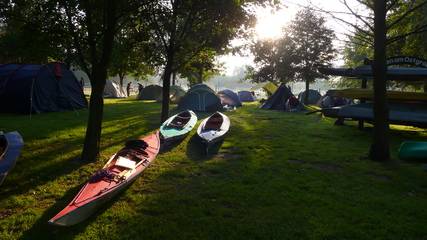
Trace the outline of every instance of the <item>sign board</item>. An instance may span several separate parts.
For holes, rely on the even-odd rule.
[[[386,62],[387,66],[398,65],[410,65],[416,67],[418,67],[427,68],[427,60],[422,59],[417,57],[405,56],[398,56],[394,57],[388,58]],[[367,65],[372,65],[373,62],[374,61],[366,58],[364,61],[364,64]]]

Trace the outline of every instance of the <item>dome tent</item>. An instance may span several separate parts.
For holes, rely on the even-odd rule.
[[[238,94],[239,98],[241,102],[251,102],[256,101],[256,99],[254,95],[249,91],[239,91]]]
[[[220,99],[211,88],[204,84],[196,84],[188,90],[188,91],[178,104],[178,108],[184,110],[190,110],[204,112],[213,112],[218,111],[222,109],[221,101]]]
[[[226,89],[219,92],[218,93],[219,96],[221,100],[221,104],[224,106],[235,107],[241,107],[242,105],[241,101],[240,101],[239,97],[236,93],[231,90],[227,89]]]
[[[162,95],[162,87],[158,85],[148,85],[140,91],[137,97],[137,99],[142,100],[154,100],[161,99]]]
[[[87,107],[87,101],[83,93],[82,88],[72,72],[62,63],[51,63],[46,65],[24,64],[8,64],[0,65],[0,112],[21,113],[28,114],[32,113],[53,112],[79,109]]]
[[[296,98],[288,87],[283,84],[282,84],[270,98],[262,104],[260,108],[265,109],[288,111],[302,110],[304,108],[303,107]],[[291,100],[294,109],[287,109],[288,107],[289,101],[287,100]],[[294,102],[296,101],[297,103]]]
[[[311,89],[309,89],[308,103],[304,103],[307,104],[312,105],[317,104],[319,100],[320,100],[322,96],[318,91]],[[306,91],[304,91],[300,93],[299,92],[298,99],[300,102],[304,102],[306,93]]]
[[[104,98],[123,98],[127,97],[127,95],[124,91],[120,86],[120,85],[113,81],[107,79],[103,94]]]

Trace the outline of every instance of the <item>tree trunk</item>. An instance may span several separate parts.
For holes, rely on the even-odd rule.
[[[123,89],[124,83],[125,74],[124,73],[120,73],[118,74],[119,76],[120,88]]]
[[[374,3],[374,60],[373,64],[374,86],[374,122],[373,143],[370,150],[370,158],[377,161],[390,161],[389,142],[389,134],[388,113],[389,115],[386,93],[386,17],[386,1],[382,0],[375,0]]]
[[[172,49],[169,49],[167,55],[167,61],[164,72],[163,79],[162,106],[161,119],[161,123],[162,123],[168,119],[169,115],[169,104],[170,98],[169,100],[170,90],[170,81],[172,73],[172,66],[174,59],[174,53]]]
[[[98,73],[92,74],[93,80],[91,79],[92,88],[91,93],[89,107],[89,112],[88,123],[86,131],[86,135],[84,143],[84,146],[81,158],[82,160],[90,162],[95,161],[97,158],[99,153],[101,132],[102,127],[103,109],[103,103],[104,105],[103,96],[103,92],[105,85],[106,73],[105,69],[105,75]]]
[[[176,83],[176,72],[173,72],[172,77],[172,85],[174,85],[175,87]]]
[[[304,104],[308,104],[309,100],[309,89],[310,89],[309,87],[310,81],[307,79],[305,83],[305,94],[303,102],[304,100]]]
[[[364,78],[363,77],[361,87],[362,89],[366,89],[367,87],[367,80],[368,79]],[[359,120],[358,122],[358,126],[359,130],[363,130],[364,128],[364,122],[363,120]],[[364,103],[366,102],[366,100],[362,100],[359,102]]]

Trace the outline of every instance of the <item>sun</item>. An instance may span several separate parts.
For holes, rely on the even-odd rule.
[[[275,11],[270,8],[261,8],[257,10],[257,22],[255,28],[256,38],[261,39],[278,39],[282,35],[283,27],[289,22],[291,18],[290,14],[285,10],[287,9],[282,9]]]

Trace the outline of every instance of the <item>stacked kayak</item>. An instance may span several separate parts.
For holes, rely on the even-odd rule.
[[[411,141],[406,141],[401,144],[399,151],[399,158],[402,160],[414,160],[416,161],[427,160],[427,142]]]
[[[194,128],[197,123],[197,117],[195,113],[191,110],[187,110],[179,113],[173,116],[168,119],[161,125],[160,130],[161,138],[166,141],[178,140],[183,138]]]
[[[329,90],[326,95],[337,97],[341,97],[353,99],[369,100],[373,100],[373,89],[344,89],[342,90]],[[427,94],[419,92],[407,92],[391,91],[387,91],[387,98],[389,101],[406,102],[427,102]]]
[[[15,165],[16,161],[20,154],[22,148],[24,144],[21,135],[16,131],[14,132],[10,132],[4,134],[0,132],[0,185],[1,185],[9,172]]]
[[[230,127],[230,121],[228,117],[220,112],[216,112],[207,118],[202,121],[198,128],[197,132],[198,136],[202,139],[202,141],[206,146],[206,152],[209,153],[209,147],[214,144],[218,142],[224,138]]]
[[[124,148],[112,156],[102,169],[95,173],[83,187],[74,199],[61,211],[48,222],[52,224],[63,226],[68,226],[76,224],[86,219],[102,205],[116,195],[127,186],[133,182],[150,164],[155,158],[159,152],[160,144],[159,133],[157,132],[140,139],[129,141]]]
[[[427,105],[421,104],[389,103],[389,121],[391,124],[406,125],[420,127],[427,127]],[[356,120],[373,121],[374,116],[373,111],[373,103],[361,103],[359,104],[347,105],[338,107],[328,108],[322,109],[321,112],[327,117],[347,119]]]

